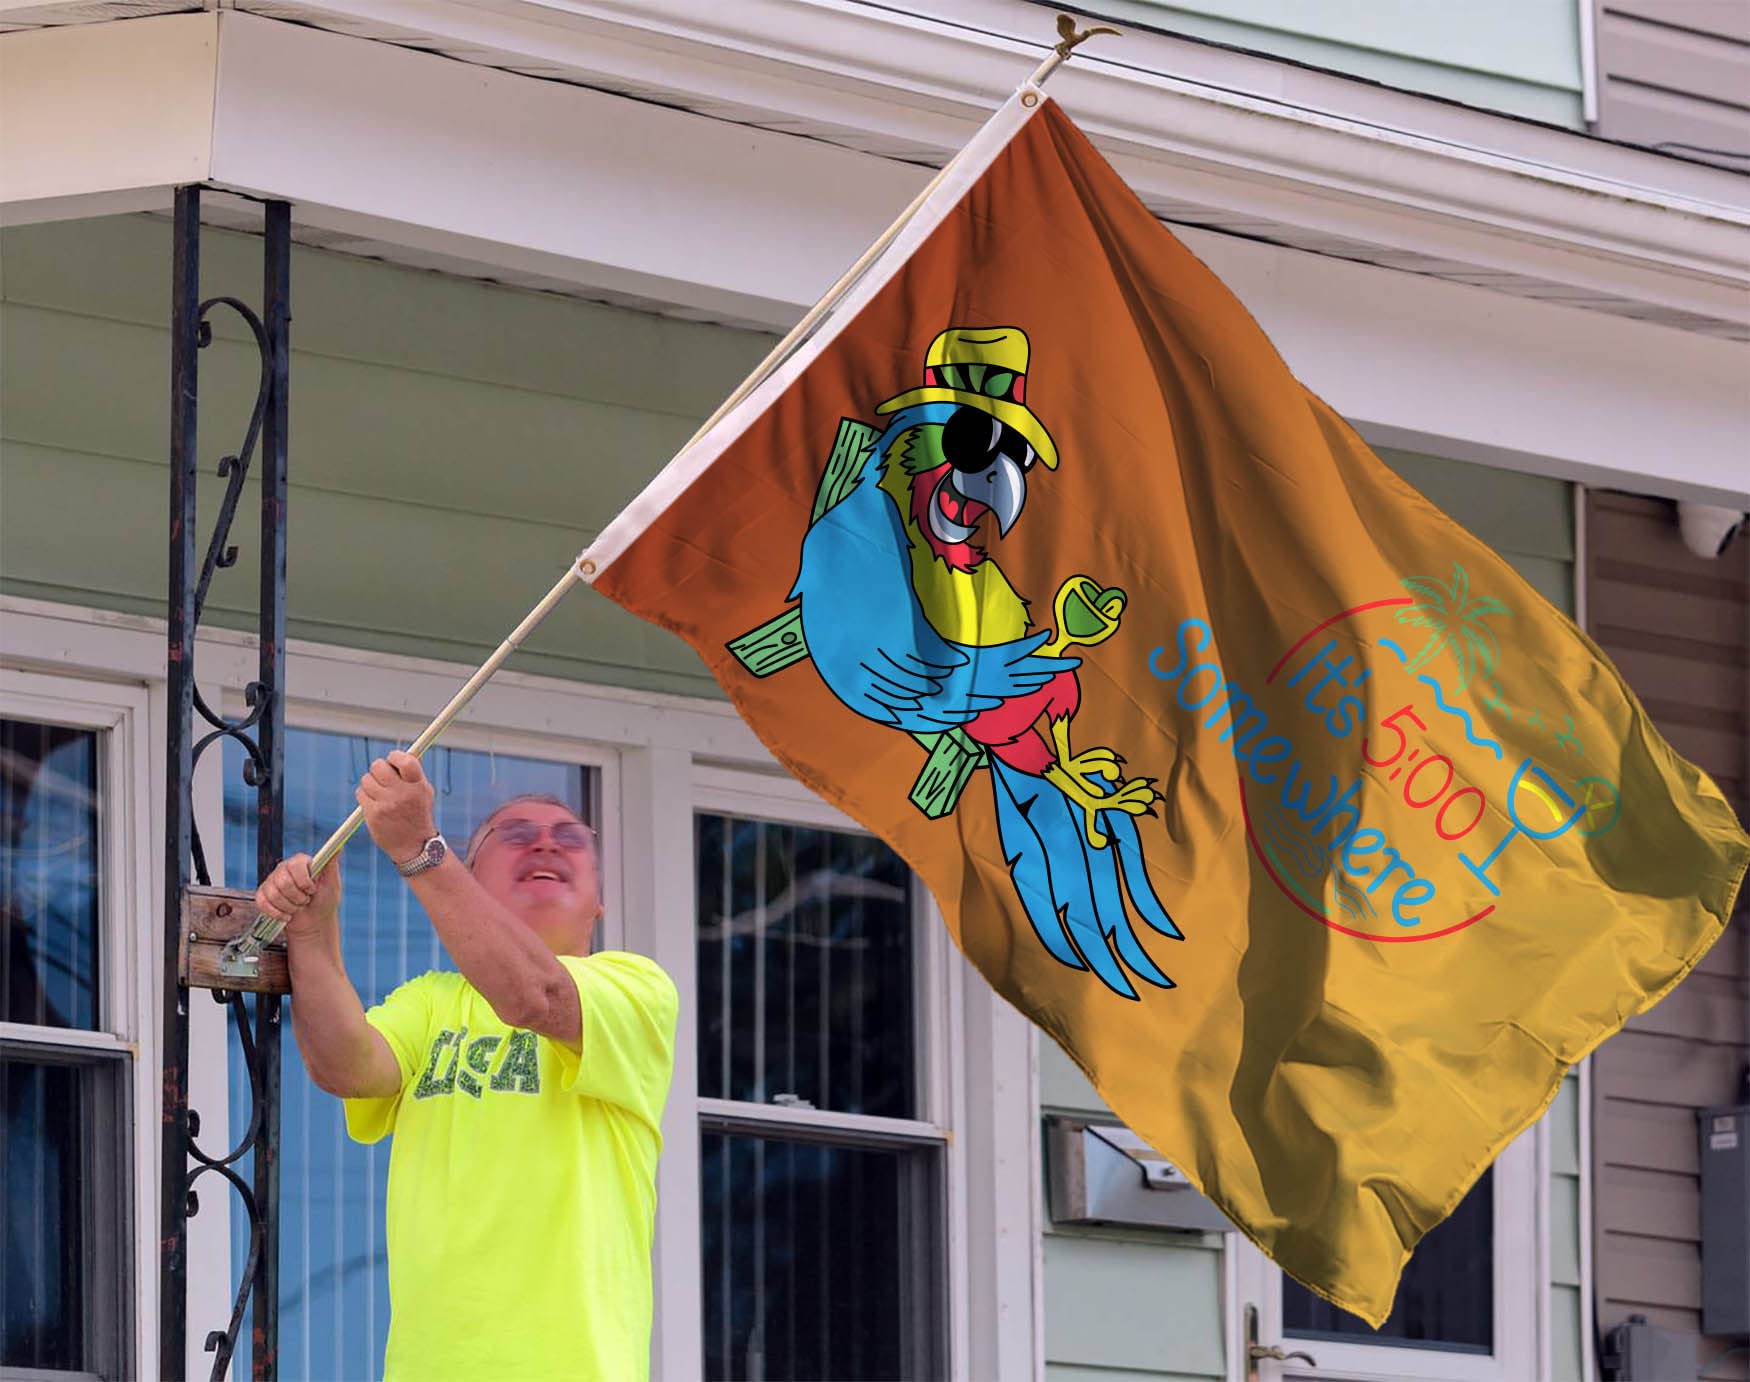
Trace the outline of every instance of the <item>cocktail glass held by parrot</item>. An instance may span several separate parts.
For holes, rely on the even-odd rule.
[[[1107,640],[1118,628],[1127,598],[1123,589],[1102,587],[1090,577],[1077,574],[1064,581],[1054,598],[1054,610],[1057,632],[1039,651],[1045,656],[1058,656],[1071,645],[1092,646]]]

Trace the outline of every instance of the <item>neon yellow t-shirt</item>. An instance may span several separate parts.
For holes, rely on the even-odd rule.
[[[648,1377],[651,1312],[651,1251],[660,1120],[672,1073],[677,997],[673,982],[652,960],[622,951],[560,958],[578,986],[582,1015],[580,1051],[505,1024],[460,974],[433,971],[406,982],[366,1014],[400,1062],[403,1088],[396,1096],[345,1101],[350,1136],[367,1144],[393,1132],[387,1192],[387,1234],[391,1319],[384,1376],[392,1381],[620,1382]]]

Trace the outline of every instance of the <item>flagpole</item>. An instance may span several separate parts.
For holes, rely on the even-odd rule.
[[[813,331],[860,278],[889,247],[953,169],[968,146],[964,146],[942,166],[880,236],[856,260],[703,423],[675,455],[686,452],[752,393]],[[1098,34],[1118,35],[1119,31],[1102,26],[1079,32],[1070,16],[1060,14],[1058,24],[1061,40],[1016,91],[1039,86],[1067,59],[1079,44]]]
[[[773,374],[824,320],[868,270],[886,252],[964,156],[969,145],[957,151],[889,225],[701,425],[675,455],[684,455]],[[595,575],[595,563],[581,552],[551,589],[463,685],[406,750],[419,759],[573,587]],[[278,938],[284,923],[259,913],[250,928],[224,946],[217,966],[223,975],[252,978],[258,970],[261,949]],[[1059,42],[1016,91],[1039,87],[1088,37],[1119,32],[1103,26],[1078,31],[1072,16],[1058,15]],[[325,870],[364,821],[362,807],[354,809],[310,860],[312,877]]]

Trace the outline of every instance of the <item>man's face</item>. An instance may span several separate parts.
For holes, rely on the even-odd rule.
[[[472,861],[472,872],[482,888],[540,934],[557,953],[586,954],[593,927],[603,911],[594,848],[578,835],[585,828],[569,809],[540,801],[512,802],[494,815]]]

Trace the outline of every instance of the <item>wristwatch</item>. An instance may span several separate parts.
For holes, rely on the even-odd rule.
[[[429,838],[421,847],[418,853],[408,860],[396,863],[396,867],[401,876],[410,878],[439,866],[450,852],[447,843],[440,833]]]

